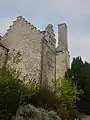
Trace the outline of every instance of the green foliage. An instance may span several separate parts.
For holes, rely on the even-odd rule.
[[[10,72],[6,70],[2,70],[4,71],[0,72],[0,119],[5,120],[9,120],[11,119],[13,115],[15,115],[17,110],[20,105],[31,104],[37,107],[40,107],[49,110],[53,110],[57,112],[62,118],[64,117],[66,118],[73,114],[72,111],[75,106],[75,104],[78,99],[78,95],[82,93],[82,91],[78,91],[76,86],[72,83],[72,81],[68,79],[62,80],[56,80],[56,88],[55,86],[54,81],[52,87],[50,86],[47,88],[40,88],[39,84],[34,80],[30,80],[30,82],[26,83],[24,83],[20,80],[18,78],[19,74],[14,74],[15,70],[14,72]]]
[[[72,79],[65,79],[61,80],[60,79],[56,80],[56,84],[54,81],[53,84],[53,88],[55,88],[56,96],[58,100],[59,98],[60,104],[57,105],[59,105],[57,109],[58,110],[58,114],[59,112],[62,118],[64,118],[62,117],[68,118],[72,116],[73,117],[75,116],[73,115],[77,116],[74,114],[75,113],[74,108],[75,110],[76,105],[75,107],[77,101],[79,100],[79,95],[83,94],[83,91],[81,90],[77,90],[77,86],[75,86],[75,84],[70,80]]]
[[[10,68],[10,71],[9,71],[5,69],[4,70],[0,72],[0,119],[5,120],[10,120],[13,115],[15,115],[17,110],[20,105],[31,104],[37,107],[40,107],[49,110],[53,110],[57,112],[62,118],[67,118],[71,117],[70,115],[74,116],[74,110],[73,112],[76,103],[79,99],[78,97],[81,93],[82,95],[82,91],[78,91],[76,86],[75,86],[71,80],[72,79],[58,80],[54,81],[52,87],[50,86],[47,87],[49,88],[40,88],[39,84],[34,80],[28,80],[30,81],[26,83],[22,82],[24,81],[24,77],[22,81],[18,79],[20,74],[19,72],[13,71]]]
[[[0,71],[0,109],[2,110],[0,110],[2,114],[2,111],[5,111],[3,113],[11,114],[9,113],[14,114],[15,114],[15,112],[17,108],[19,105],[21,95],[22,93],[20,92],[24,90],[23,89],[22,86],[21,81],[16,78],[13,77],[9,72],[10,71],[7,71],[3,70],[5,71]],[[0,117],[2,117],[1,114]]]
[[[33,79],[30,79],[30,81],[29,79],[27,83],[24,83],[24,86],[28,89],[28,93],[27,91],[28,94],[28,98],[29,97],[33,95],[37,93],[35,92],[38,92],[40,89],[40,85]],[[22,81],[24,81],[23,79]]]
[[[36,93],[37,94],[34,94],[28,98],[27,102],[29,103],[27,104],[31,104],[37,107],[39,107],[49,110],[55,110],[56,112],[56,107],[57,109],[59,101],[56,97],[55,92],[54,93],[51,89],[47,88],[49,89],[44,88],[40,88]]]
[[[76,87],[73,82],[69,79],[62,79],[64,80],[59,81],[61,80],[57,80],[56,89],[56,91],[57,97],[65,101],[67,97],[68,99],[68,101],[72,104],[70,105],[74,106],[76,102],[77,101],[79,100],[78,95],[82,94],[84,92],[82,90],[78,91],[77,89],[77,85]],[[66,98],[65,99],[65,97],[66,97]]]
[[[90,113],[90,63],[86,62],[84,63],[81,58],[82,57],[78,57],[74,58],[71,65],[71,69],[67,71],[66,76],[73,79],[71,80],[76,84],[78,89],[83,89],[84,93],[83,95],[80,95],[80,100],[77,104],[78,109],[83,112],[88,113]]]
[[[21,104],[25,104],[26,102],[27,95],[28,96],[30,96],[35,93],[36,88],[38,88],[38,86],[35,81],[31,81],[31,83],[25,84],[20,80],[18,79],[18,75],[15,75],[12,71],[12,73],[6,70],[2,70],[4,71],[0,71],[0,119],[5,120],[10,120],[12,116],[16,114],[17,109]]]

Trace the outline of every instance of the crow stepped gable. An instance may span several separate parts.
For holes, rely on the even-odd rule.
[[[50,82],[53,79],[59,78],[63,78],[67,69],[69,68],[69,55],[68,48],[67,31],[67,27],[65,23],[61,24],[58,25],[58,46],[57,48],[55,47],[56,43],[55,35],[54,33],[53,26],[50,24],[46,27],[44,31],[37,30],[35,26],[30,23],[21,16],[20,16],[18,17],[17,17],[16,21],[13,21],[13,25],[11,26],[10,27],[0,41],[0,69],[2,69],[6,64],[6,67],[8,67],[12,69],[15,68],[16,70],[21,72],[21,80],[24,75],[25,80],[34,79],[35,79],[40,83],[46,84]]]

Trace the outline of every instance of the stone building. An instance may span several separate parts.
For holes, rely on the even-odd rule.
[[[60,78],[64,77],[66,71],[69,66],[69,55],[68,48],[67,31],[67,27],[65,23],[58,25],[58,46],[57,48],[55,47],[56,43],[55,35],[54,33],[53,26],[50,24],[46,27],[44,31],[37,30],[35,26],[30,23],[21,16],[17,17],[16,21],[13,21],[13,25],[9,28],[3,37],[0,43],[3,41],[3,47],[0,45],[0,55],[2,50],[6,51],[2,53],[4,54],[3,57],[8,55],[9,57],[8,61],[7,59],[6,67],[10,67],[12,69],[16,69],[16,70],[21,72],[21,78],[24,77],[26,81],[31,79],[35,79],[36,80],[40,83],[47,84],[53,79]],[[0,62],[2,63],[1,60]],[[7,55],[6,53],[7,51]]]

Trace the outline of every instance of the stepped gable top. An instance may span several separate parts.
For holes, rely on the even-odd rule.
[[[4,35],[3,37],[8,35],[8,34],[11,30],[11,29],[17,22],[21,21],[27,25],[31,27],[31,29],[36,31],[42,33],[41,31],[37,29],[34,25],[29,22],[23,17],[22,16],[18,16],[16,20],[13,21],[13,23],[9,28],[8,30],[7,28],[7,31]]]
[[[20,21],[20,20],[29,25],[37,29],[35,26],[28,21],[23,17],[22,16],[18,16],[15,22],[14,20],[13,23]]]
[[[56,41],[54,32],[53,25],[52,24],[48,24],[45,29],[45,31],[43,31],[44,34],[46,38],[49,37],[50,39],[49,43],[50,42],[52,42],[55,46]],[[48,40],[47,39],[47,41],[48,41]]]
[[[48,24],[46,28],[45,29],[45,30],[50,36],[54,38],[55,36],[53,26],[52,24]]]
[[[53,28],[53,25],[52,24],[48,24],[48,25],[45,29],[44,31],[37,29],[34,25],[27,21],[24,17],[20,16],[18,16],[16,20],[13,21],[13,23],[9,28],[8,30],[7,28],[7,31],[4,35],[3,37],[7,35],[11,30],[11,29],[17,22],[21,21],[25,23],[26,25],[30,26],[32,30],[36,30],[38,32],[42,34],[45,34],[47,32],[54,41],[55,41],[55,36]]]
[[[41,31],[37,29],[34,25],[27,21],[24,17],[20,16],[18,16],[16,20],[12,22],[14,23],[12,24],[4,35],[2,39],[2,41],[4,37],[8,35],[11,30],[12,27],[13,29],[13,27],[17,22],[21,21],[27,25],[31,27],[31,29],[42,34],[48,33],[50,37],[53,41],[54,42],[56,42],[55,36],[53,28],[53,25],[52,24],[48,24],[48,25],[45,29],[44,31]],[[6,44],[5,46],[3,42],[3,44],[7,49]]]

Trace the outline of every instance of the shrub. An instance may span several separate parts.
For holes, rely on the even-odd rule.
[[[13,117],[12,116],[16,114],[16,112],[20,105],[31,104],[37,107],[40,107],[48,110],[52,110],[56,111],[59,115],[60,117],[65,118],[63,117],[68,118],[74,115],[74,110],[76,102],[79,100],[77,96],[83,93],[80,89],[80,91],[78,91],[76,86],[72,83],[70,79],[60,80],[56,80],[56,82],[52,82],[52,87],[50,86],[47,87],[49,88],[40,88],[40,86],[34,81],[36,80],[31,80],[26,84],[22,81],[18,79],[18,75],[14,75],[14,73],[12,73],[6,70],[2,70],[4,71],[0,71],[0,119],[3,120],[9,120]]]
[[[37,107],[39,107],[49,110],[55,110],[56,111],[59,101],[56,97],[55,92],[54,93],[51,89],[47,88],[49,89],[44,88],[40,88],[37,92],[28,98],[28,104],[31,104]]]
[[[78,115],[75,114],[76,104],[76,103],[79,99],[79,95],[84,93],[83,92],[82,90],[78,90],[77,87],[78,86],[74,86],[76,85],[70,80],[72,79],[61,79],[63,80],[58,79],[58,80],[55,81],[57,82],[53,82],[52,89],[56,92],[56,96],[58,100],[59,98],[60,103],[57,109],[57,112],[60,113],[61,117],[64,118],[62,117],[66,118],[64,117],[69,118],[71,118],[72,116],[72,118]]]
[[[0,72],[0,119],[9,120],[7,119],[11,120],[9,119],[13,116],[11,115],[15,115],[16,111],[20,104],[22,104],[23,100],[25,99],[25,95],[28,91],[28,90],[23,83],[23,82],[18,79],[16,75],[16,77],[12,75],[9,71],[5,70],[1,71]]]

